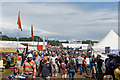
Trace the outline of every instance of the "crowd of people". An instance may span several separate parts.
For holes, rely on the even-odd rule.
[[[14,74],[10,75],[7,79],[8,80],[19,78],[26,79],[35,79],[36,77],[41,79],[42,80],[49,80],[53,78],[58,76],[59,73],[61,77],[61,79],[66,79],[69,74],[69,80],[74,80],[74,77],[76,73],[80,73],[78,74],[81,75],[85,72],[86,72],[86,75],[92,75],[92,78],[100,80],[102,80],[98,78],[98,74],[104,74],[104,77],[102,78],[110,78],[108,75],[112,77],[111,78],[111,80],[120,80],[120,56],[112,55],[109,54],[108,56],[109,57],[104,60],[101,59],[101,55],[97,55],[97,57],[93,55],[87,54],[89,53],[84,53],[81,51],[70,49],[51,48],[50,48],[45,51],[42,52],[42,53],[38,51],[32,51],[27,54],[23,53],[21,57],[23,59],[19,59],[16,64],[18,67],[15,66],[14,69]],[[8,56],[7,61],[10,68],[10,56]]]

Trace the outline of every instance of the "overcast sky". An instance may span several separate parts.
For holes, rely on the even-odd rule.
[[[119,0],[0,0],[3,2],[119,2]]]
[[[117,32],[118,28],[118,3],[116,2],[50,2],[52,3],[44,2],[3,2],[2,5],[2,23],[0,26],[2,26],[2,30],[3,34],[9,36],[13,37],[17,37],[19,31],[19,37],[30,37],[30,27],[32,23],[34,27],[34,36],[36,35],[41,37],[44,36],[47,38],[51,39],[64,40],[70,40],[74,39],[79,40],[100,40],[108,33],[111,28],[116,32]],[[20,29],[18,32],[17,22],[17,18],[19,10],[21,13],[21,18],[23,31],[21,33]]]

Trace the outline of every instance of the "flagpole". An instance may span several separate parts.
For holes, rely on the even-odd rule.
[[[34,48],[34,35],[33,37],[33,50]]]
[[[17,31],[18,31],[17,43],[17,48],[18,50],[18,46],[19,36],[19,26]]]
[[[33,51],[35,49],[34,46],[34,41],[33,30],[33,25],[31,25],[31,33],[33,44]]]
[[[19,41],[19,29],[21,29],[22,32],[21,21],[20,21],[20,11],[18,12],[18,20],[17,20],[18,29],[17,32],[18,32],[18,37],[17,37],[17,49],[18,49],[18,41]],[[14,61],[14,64],[15,64],[15,61]],[[16,59],[16,61],[18,60]],[[15,60],[15,59],[14,60]]]
[[[17,48],[18,50],[18,46],[19,36],[19,27],[18,25],[17,31],[18,35],[17,36]],[[14,65],[15,63],[15,58],[17,63],[17,57],[14,57]],[[20,12],[19,11],[19,13],[20,13]],[[17,52],[17,54],[18,54],[18,53]],[[17,56],[17,55],[16,54],[16,56]]]

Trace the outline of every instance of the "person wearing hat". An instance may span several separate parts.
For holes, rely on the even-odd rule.
[[[31,53],[29,55],[28,53],[27,60],[25,60],[22,66],[22,72],[27,78],[31,78],[31,79],[35,78],[36,74],[36,66],[34,61],[32,60],[33,56]]]
[[[6,80],[10,80],[19,79],[26,79],[26,77],[21,73],[20,72],[20,67],[16,65],[14,68],[14,73],[7,78]]]

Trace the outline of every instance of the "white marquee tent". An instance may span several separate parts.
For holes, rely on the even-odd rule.
[[[100,43],[98,43],[94,46],[93,47],[94,50],[97,51],[104,51],[105,49],[105,47],[110,47],[111,50],[118,50],[119,49],[118,46],[118,42],[120,41],[120,37],[111,29],[109,33],[100,41],[98,42]]]
[[[100,54],[104,57],[106,57],[106,55],[103,55],[100,53],[105,52],[105,47],[110,47],[111,52],[112,50],[116,50],[119,51],[120,49],[118,45],[119,40],[120,42],[120,37],[111,29],[107,35],[100,41],[99,40],[99,44],[98,42],[95,46],[92,47],[93,49],[96,53],[97,55],[99,53]]]

